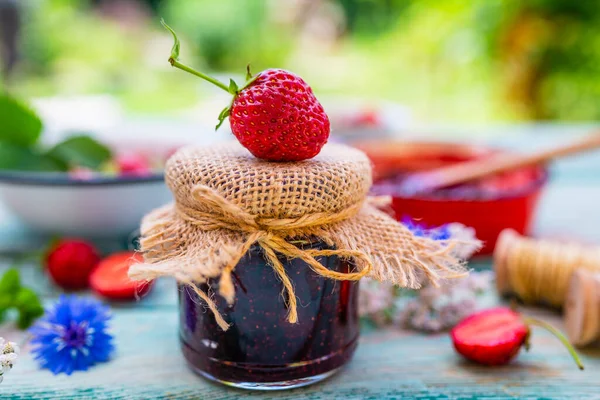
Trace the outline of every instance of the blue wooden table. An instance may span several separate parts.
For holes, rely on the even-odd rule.
[[[57,376],[38,368],[27,352],[27,345],[17,364],[0,385],[0,399],[234,399],[257,398],[292,399],[513,399],[560,399],[564,398],[585,399],[600,398],[600,347],[582,350],[586,370],[582,372],[576,369],[568,354],[553,337],[543,331],[535,330],[531,353],[524,353],[511,365],[498,368],[481,367],[463,361],[456,355],[446,334],[431,336],[393,329],[365,332],[353,361],[339,374],[320,384],[287,392],[245,392],[212,384],[194,375],[185,365],[178,343],[176,291],[174,281],[164,280],[159,282],[152,294],[139,303],[124,305],[114,304],[113,332],[116,339],[117,352],[113,361],[95,367],[88,372]],[[544,195],[535,226],[535,233],[544,236],[569,237],[600,244],[600,153],[557,163],[553,169],[553,179]],[[585,127],[497,127],[478,137],[495,144],[530,150],[568,140],[585,131]],[[21,230],[20,225],[0,210],[0,253],[12,249],[33,248],[46,240]],[[58,295],[37,265],[21,266],[24,282],[36,287],[48,302]],[[525,312],[541,317],[558,326],[562,326],[561,316],[551,311],[527,308]],[[25,341],[26,337],[8,323],[0,326],[0,336],[15,341]],[[489,259],[474,264],[474,268],[490,268]],[[10,257],[0,258],[0,265],[6,267],[11,261]],[[491,292],[487,300],[493,303],[501,301]]]

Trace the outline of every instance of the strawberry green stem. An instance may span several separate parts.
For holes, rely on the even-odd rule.
[[[543,328],[552,333],[555,337],[559,339],[569,352],[580,370],[584,370],[584,367],[578,355],[567,339],[563,334],[550,324],[540,320],[529,317],[524,317],[524,322],[528,325],[538,326]]]
[[[237,87],[233,88],[232,85],[228,86],[218,80],[196,70],[180,62],[179,63],[180,42],[176,33],[170,26],[166,24],[164,20],[161,20],[161,24],[171,33],[174,39],[174,44],[172,48],[170,57],[168,61],[172,66],[194,75],[203,79],[213,84],[227,92],[235,95],[237,92]]]
[[[222,89],[229,93],[229,89],[228,86],[214,78],[211,77],[192,68],[183,64],[176,60],[170,58],[169,61],[172,66],[189,73],[199,77],[207,81],[212,83]]]

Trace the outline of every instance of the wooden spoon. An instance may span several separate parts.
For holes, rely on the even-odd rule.
[[[404,193],[417,194],[479,179],[492,175],[524,167],[542,164],[561,157],[595,149],[600,147],[600,134],[596,133],[576,142],[531,154],[500,154],[488,158],[469,161],[411,175],[402,184]]]

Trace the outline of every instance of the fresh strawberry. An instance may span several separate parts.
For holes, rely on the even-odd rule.
[[[268,69],[252,77],[248,67],[245,85],[241,88],[231,79],[229,86],[200,72],[194,70],[178,61],[180,43],[174,31],[163,22],[163,24],[173,35],[175,42],[169,61],[171,65],[204,79],[233,95],[232,103],[221,112],[217,128],[222,124],[225,118],[229,117],[232,131],[240,143],[258,158],[273,161],[299,161],[312,158],[318,154],[329,138],[330,130],[330,123],[327,115],[310,88],[302,78],[290,72],[279,69]]]
[[[529,329],[518,314],[507,308],[496,308],[477,313],[466,318],[452,329],[451,336],[456,350],[467,359],[486,365],[499,365],[506,364],[517,355],[521,347],[526,343],[529,333]]]
[[[117,300],[129,300],[145,294],[152,288],[152,282],[142,282],[132,281],[128,275],[128,270],[131,265],[143,261],[141,254],[133,252],[126,251],[112,254],[101,261],[93,272],[90,278],[90,285],[95,292],[110,299]]]
[[[563,335],[550,325],[542,321],[522,316],[518,313],[508,308],[493,308],[472,315],[464,319],[452,329],[451,336],[454,346],[458,353],[470,360],[485,365],[505,365],[518,354],[521,347],[529,348],[530,325],[538,325],[548,330],[560,339],[569,351],[580,369],[584,368],[574,350]]]
[[[119,174],[126,176],[146,176],[152,174],[152,169],[149,162],[145,157],[140,154],[134,153],[125,153],[117,156],[116,161]]]
[[[50,276],[55,283],[61,287],[68,290],[73,290],[87,288],[89,284],[89,279],[90,275],[100,260],[97,250],[89,243],[79,239],[62,239],[53,245],[45,258],[45,265]]]
[[[318,154],[328,139],[330,131],[329,119],[308,85],[298,75],[279,69],[271,69],[259,73],[251,83],[237,94],[234,98],[229,117],[232,131],[241,144],[249,150],[255,157],[275,161],[298,161],[312,158]]]

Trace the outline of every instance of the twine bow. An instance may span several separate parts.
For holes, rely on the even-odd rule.
[[[295,218],[256,217],[226,199],[209,187],[198,185],[192,190],[192,196],[203,206],[199,209],[176,204],[176,211],[182,219],[204,230],[224,229],[243,233],[247,235],[244,243],[234,257],[223,268],[219,283],[219,293],[230,305],[234,302],[235,292],[231,277],[232,272],[241,259],[254,244],[258,244],[263,250],[268,262],[283,283],[284,291],[287,296],[286,303],[288,310],[287,320],[291,323],[297,323],[297,302],[292,283],[278,257],[278,253],[291,259],[298,258],[305,262],[316,273],[327,278],[353,281],[361,279],[372,270],[372,261],[363,251],[341,249],[331,250],[301,249],[286,240],[291,232],[310,231],[322,226],[343,221],[357,214],[363,205],[359,203],[335,213],[329,212],[314,213]],[[338,256],[344,258],[363,259],[365,267],[358,272],[344,273],[329,270],[314,258],[321,256]],[[217,324],[226,331],[229,326],[220,314],[215,304],[208,295],[199,289],[196,285],[192,285],[193,290],[203,299],[214,314]]]

